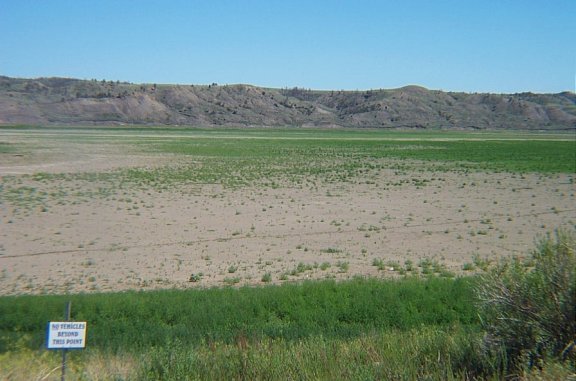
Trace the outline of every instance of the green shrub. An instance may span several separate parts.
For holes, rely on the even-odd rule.
[[[384,262],[382,259],[378,258],[374,258],[372,262],[372,266],[374,266],[378,268],[378,270],[384,270],[385,268]]]
[[[574,234],[558,231],[554,238],[548,236],[539,242],[536,249],[531,253],[532,259],[527,266],[526,261],[516,258],[505,260],[483,275],[476,289],[481,315],[488,334],[486,342],[489,348],[500,347],[506,352],[508,368],[541,366],[547,360],[564,360],[571,356],[574,361],[574,351],[570,349],[576,337],[576,257],[575,253],[576,241]]]
[[[338,269],[339,267],[339,272],[342,273],[344,273],[348,271],[349,269],[349,262],[342,261],[338,261],[337,264]]]

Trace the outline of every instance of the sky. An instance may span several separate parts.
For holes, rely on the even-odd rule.
[[[60,77],[166,84],[230,84],[241,83],[274,88],[297,87],[328,90],[361,90],[419,85],[427,88],[448,91],[511,93],[521,92],[550,93],[576,90],[576,0],[283,0],[0,0],[0,75],[23,78]]]

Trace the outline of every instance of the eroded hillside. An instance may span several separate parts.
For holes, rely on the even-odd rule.
[[[274,89],[243,85],[164,85],[56,78],[21,79],[0,77],[0,124],[64,125],[69,124],[141,124],[227,126],[272,126],[339,127],[372,128],[437,128],[482,129],[576,130],[576,94],[568,92],[553,94],[478,94],[443,92],[412,86],[389,90],[347,91],[316,91],[297,88],[287,89]]]

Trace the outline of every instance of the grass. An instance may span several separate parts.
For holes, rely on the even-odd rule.
[[[4,154],[17,152],[18,150],[16,146],[14,144],[10,143],[0,142],[0,154]]]
[[[374,332],[349,339],[343,339],[320,336],[308,337],[298,341],[292,341],[280,338],[260,340],[251,340],[240,334],[233,343],[214,341],[200,345],[186,345],[177,339],[159,348],[149,348],[140,353],[122,354],[91,350],[69,353],[67,376],[72,379],[165,380],[196,380],[200,379],[221,380],[241,379],[254,380],[319,379],[324,380],[404,379],[465,379],[491,373],[491,369],[483,364],[497,361],[476,352],[474,348],[480,337],[478,333],[461,327],[446,328],[421,328],[404,331],[395,330]],[[40,379],[52,370],[53,379],[59,376],[59,352],[37,352],[22,348],[16,351],[0,354],[0,377],[10,375],[9,380],[20,380]],[[412,343],[405,346],[399,343]]]
[[[419,374],[446,374],[451,371],[455,376],[478,371],[483,365],[471,348],[481,338],[475,309],[471,299],[474,280],[470,278],[451,280],[437,278],[427,279],[380,280],[360,278],[343,282],[321,281],[277,286],[156,291],[62,296],[24,296],[0,298],[0,364],[0,377],[17,369],[34,379],[59,364],[57,354],[43,350],[46,322],[61,319],[65,302],[72,300],[72,319],[88,321],[87,350],[70,353],[70,372],[85,379],[104,363],[110,378],[183,380],[188,379],[287,379],[362,379],[371,375],[386,378],[401,375],[412,378]],[[472,357],[478,369],[464,368]],[[406,363],[406,356],[417,358],[417,362]]]
[[[45,322],[61,318],[63,306],[68,299],[72,301],[73,319],[89,321],[88,341],[91,347],[115,351],[132,351],[165,344],[171,340],[181,339],[186,346],[208,340],[219,340],[230,344],[240,332],[251,338],[278,338],[293,340],[314,336],[349,338],[372,330],[389,329],[408,330],[422,325],[437,326],[450,326],[454,324],[477,325],[475,310],[471,303],[473,279],[466,278],[453,280],[434,278],[426,280],[407,278],[402,280],[357,279],[339,283],[332,281],[310,282],[255,288],[250,287],[179,291],[175,290],[63,296],[24,296],[0,298],[0,352],[7,350],[16,338],[26,337],[28,348],[37,349],[43,347]]]
[[[96,128],[84,129],[25,129],[2,127],[0,131],[7,129],[15,130],[28,137],[42,137],[44,144],[104,145],[112,149],[150,155],[175,155],[178,159],[163,166],[134,168],[92,173],[39,173],[23,176],[4,176],[1,180],[0,203],[8,203],[28,213],[38,208],[48,208],[51,203],[65,204],[78,203],[97,198],[107,199],[140,190],[171,190],[192,185],[217,184],[232,188],[251,186],[263,188],[276,188],[284,184],[305,188],[315,188],[318,183],[373,183],[383,170],[393,170],[398,173],[413,172],[429,173],[482,171],[523,173],[536,172],[544,174],[575,173],[576,154],[573,136],[519,133],[494,133],[486,134],[429,132],[423,133],[341,130],[222,130],[153,128],[149,129]],[[32,143],[16,144],[3,143],[0,148],[0,154],[34,153],[35,149]],[[413,178],[409,180],[382,184],[387,187],[407,185],[419,187],[428,186],[428,179]]]
[[[197,350],[190,348],[182,349],[178,342],[163,350],[145,357],[143,371],[148,379],[232,379],[237,378],[253,380],[264,379],[276,380],[295,379],[351,380],[370,379],[420,379],[434,375],[447,377],[452,372],[455,377],[482,372],[467,370],[464,364],[478,367],[481,359],[473,351],[473,345],[478,336],[465,330],[454,329],[442,330],[415,329],[407,331],[380,332],[346,340],[322,337],[310,337],[298,342],[294,342],[278,339],[255,342],[244,341],[240,337],[236,343],[229,345],[217,345],[214,350]],[[413,346],[403,346],[395,343],[412,342]],[[407,357],[416,360],[407,362]],[[179,370],[178,365],[185,368]]]
[[[68,353],[68,376],[74,379],[119,379],[126,380],[265,379],[269,380],[304,379],[356,380],[367,379],[420,379],[441,380],[504,379],[502,352],[482,350],[483,334],[473,298],[476,279],[471,277],[455,279],[409,277],[397,280],[356,279],[344,282],[322,281],[277,286],[137,292],[59,296],[24,296],[0,298],[0,378],[15,380],[40,379],[51,373],[53,378],[59,375],[60,352],[42,350],[47,321],[61,319],[65,302],[72,300],[72,320],[88,320],[87,349]],[[538,372],[524,370],[525,379],[561,379],[569,377],[571,368],[565,364],[551,363]]]
[[[227,140],[209,139],[200,141],[186,140],[161,143],[150,143],[146,149],[165,154],[188,155],[200,160],[201,164],[153,171],[137,169],[128,170],[124,175],[132,181],[147,184],[189,181],[203,183],[223,183],[228,186],[239,186],[257,183],[274,187],[275,183],[285,181],[296,183],[317,177],[326,182],[349,182],[390,167],[405,168],[415,165],[410,162],[419,161],[437,171],[494,171],[556,173],[560,172],[573,173],[575,156],[572,141],[420,141],[416,144],[412,141],[348,140],[302,140],[252,139]],[[418,186],[425,186],[424,182],[418,182]]]

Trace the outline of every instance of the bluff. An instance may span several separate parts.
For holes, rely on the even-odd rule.
[[[384,89],[361,91],[320,91],[297,88],[274,89],[245,85],[180,85],[136,84],[114,81],[83,80],[68,78],[47,78],[25,79],[0,76],[0,124],[63,125],[115,125],[120,124],[159,125],[221,126],[236,127],[249,126],[284,127],[288,126],[311,127],[456,129],[491,130],[509,129],[563,131],[576,130],[576,94],[569,92],[554,94],[536,94],[532,93],[502,94],[446,92],[411,86],[395,89]]]

